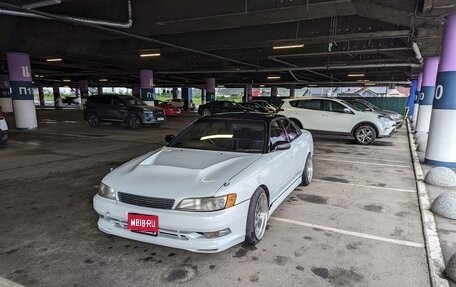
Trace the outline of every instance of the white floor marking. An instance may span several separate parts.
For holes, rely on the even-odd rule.
[[[348,148],[352,147],[358,151],[367,150],[377,149],[392,150],[390,149],[396,150],[400,150],[409,151],[409,148],[402,148],[395,146],[363,146],[353,145],[349,145]],[[348,145],[343,145],[327,144],[323,144],[318,142],[317,141],[316,146],[321,147],[340,148],[347,150],[347,146]]]
[[[315,155],[317,156],[334,157],[346,159],[354,159],[363,160],[382,161],[387,162],[406,163],[410,163],[410,161],[402,161],[385,159],[366,157],[361,157],[354,155],[349,156],[339,155],[338,155],[336,151],[334,154],[328,154],[316,152]]]
[[[386,190],[397,191],[413,193],[417,193],[417,191],[412,189],[404,189],[394,188],[384,187],[365,185],[358,184],[339,182],[326,180],[316,179],[311,180],[314,182],[321,182],[335,184],[350,185],[352,186],[365,188],[378,189]]]
[[[374,163],[368,162],[356,161],[346,160],[342,160],[327,158],[320,158],[316,157],[318,158],[314,158],[314,160],[333,161],[349,163],[363,164],[368,165],[372,165],[385,166],[401,168],[407,168],[411,169],[413,167],[411,166],[400,165],[392,164]]]
[[[282,218],[275,217],[271,217],[271,219],[286,223],[293,224],[306,227],[316,228],[327,231],[331,231],[337,233],[358,237],[375,240],[396,244],[401,245],[420,248],[424,248],[424,244],[410,241],[400,240],[388,238],[367,234],[356,232],[339,229],[325,226],[317,225],[315,224],[298,221]]]

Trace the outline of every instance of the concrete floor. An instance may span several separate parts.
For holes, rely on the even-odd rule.
[[[27,286],[174,286],[184,282],[186,286],[400,286],[430,286],[429,276],[413,172],[405,128],[392,138],[381,140],[371,146],[359,146],[344,138],[315,136],[316,152],[314,159],[315,180],[309,187],[296,189],[274,214],[264,238],[255,248],[239,245],[218,254],[199,254],[137,242],[103,234],[96,227],[97,216],[92,207],[92,198],[101,179],[109,170],[134,157],[163,145],[164,134],[175,133],[198,116],[193,113],[185,113],[181,118],[171,119],[159,129],[147,128],[138,131],[107,124],[95,129],[90,128],[82,119],[81,111],[56,111],[44,110],[38,112],[40,130],[33,132],[10,131],[10,146],[0,151],[0,276]]]

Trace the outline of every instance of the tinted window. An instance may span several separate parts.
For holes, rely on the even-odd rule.
[[[97,100],[97,102],[104,104],[112,104],[112,97],[107,95],[98,95]]]
[[[328,101],[330,107],[329,111],[334,112],[344,113],[344,108],[346,108],[347,107],[337,102],[333,101]]]
[[[359,109],[364,110],[369,107],[366,106],[366,105],[360,102],[352,102],[350,103]]]
[[[270,129],[270,146],[272,147],[276,142],[281,141],[289,141],[287,135],[280,122],[280,120],[276,120],[276,121],[271,122]]]
[[[298,101],[289,101],[289,104],[293,107],[297,107],[298,103]]]
[[[297,107],[300,108],[315,110],[322,110],[321,103],[323,102],[320,100],[300,100]]]
[[[291,142],[295,139],[300,136],[302,132],[301,131],[293,122],[288,120],[289,119],[282,119],[284,120],[280,120],[280,121],[286,132],[288,136],[290,142]]]

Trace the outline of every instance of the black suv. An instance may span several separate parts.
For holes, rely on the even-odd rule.
[[[203,105],[200,105],[198,109],[198,113],[203,116],[209,116],[214,114],[230,112],[246,112],[253,111],[255,110],[240,105],[236,103],[227,101],[212,101],[208,103]]]
[[[145,125],[149,125],[158,127],[166,120],[165,112],[160,108],[146,105],[144,102],[132,96],[112,94],[104,94],[102,95],[93,95],[88,97],[83,107],[84,109],[84,119],[87,120],[91,127],[98,127],[102,121],[111,122],[114,124],[126,123],[131,129],[138,129]]]

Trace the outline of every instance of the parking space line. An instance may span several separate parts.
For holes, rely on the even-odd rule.
[[[358,147],[366,150],[379,149],[390,150],[399,151],[397,150],[409,151],[409,149],[407,148],[402,148],[395,146],[359,146],[349,145],[348,147],[352,147],[355,149]],[[317,141],[316,146],[320,147],[324,147],[341,148],[347,149],[347,146],[348,145],[340,145],[332,143],[330,144],[323,144]]]
[[[410,161],[403,161],[384,159],[377,158],[363,157],[353,156],[353,155],[349,157],[350,156],[335,155],[333,155],[338,153],[336,152],[333,154],[319,153],[315,153],[315,155],[322,156],[327,156],[341,158],[347,159],[348,158],[364,159],[368,160],[379,161],[391,162],[402,163],[410,163]]]
[[[417,191],[412,189],[404,189],[394,188],[375,186],[365,185],[349,183],[333,181],[318,179],[314,179],[311,181],[316,182],[321,182],[335,184],[350,185],[352,186],[365,188],[378,189],[394,191],[398,191],[412,193],[417,193]]]
[[[349,163],[363,164],[370,165],[387,166],[391,167],[404,168],[412,168],[412,166],[410,166],[391,164],[376,163],[368,162],[356,161],[346,160],[342,160],[327,158],[320,158],[316,157],[318,158],[314,158],[314,160],[333,161]]]
[[[424,244],[410,241],[400,240],[388,238],[367,234],[356,232],[344,230],[336,228],[330,227],[309,223],[282,218],[276,217],[271,217],[271,219],[286,223],[307,227],[319,229],[326,231],[331,231],[337,233],[358,237],[375,240],[396,244],[401,245],[420,248],[425,248]]]

